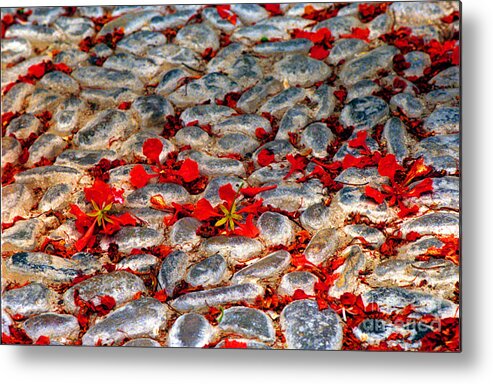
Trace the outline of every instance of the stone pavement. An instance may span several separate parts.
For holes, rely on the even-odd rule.
[[[2,342],[7,343],[38,344],[287,349],[459,350],[459,155],[460,151],[459,30],[459,3],[446,1],[425,3],[329,3],[269,5],[241,4],[226,6],[73,7],[2,9]]]

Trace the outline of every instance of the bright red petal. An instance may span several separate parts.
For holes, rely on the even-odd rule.
[[[181,176],[184,181],[188,183],[189,182],[196,180],[200,175],[198,165],[196,161],[186,158],[188,159],[185,159],[179,171],[177,171],[177,174]]]
[[[380,160],[378,166],[378,171],[381,176],[386,176],[393,182],[395,178],[395,173],[398,171],[402,171],[405,169],[401,165],[397,163],[395,155],[391,154],[388,154]]]
[[[93,236],[97,221],[95,218],[94,221],[82,238],[81,238],[75,243],[75,247],[79,252],[85,249],[88,245],[93,244],[95,240],[95,236]]]
[[[406,193],[406,197],[420,197],[422,194],[433,191],[433,183],[431,179],[427,178],[412,188],[410,191]]]
[[[95,202],[99,208],[103,208],[103,206],[113,203],[123,203],[123,190],[119,190],[114,188],[102,181],[97,178],[94,182],[93,186],[84,189],[86,200],[89,202]]]
[[[371,198],[377,202],[379,204],[383,203],[385,200],[385,195],[378,190],[369,186],[366,186],[365,191],[366,196]]]
[[[354,148],[362,148],[368,151],[370,151],[368,146],[366,142],[367,136],[367,132],[365,131],[358,131],[355,138],[351,140],[349,140],[348,145],[349,147]]]
[[[144,165],[138,165],[134,166],[130,172],[130,181],[132,185],[136,188],[141,188],[148,184],[149,181],[153,178],[159,176],[156,174],[148,174],[143,166]]]
[[[271,186],[259,187],[246,187],[241,189],[240,191],[245,197],[250,198],[255,196],[259,193],[277,188],[276,184]]]
[[[324,48],[323,46],[319,45],[314,45],[310,50],[310,57],[317,60],[323,60],[327,58],[330,52],[330,51]]]
[[[159,139],[155,138],[150,138],[145,141],[143,147],[143,152],[144,154],[151,163],[158,164],[160,163],[159,157],[162,151],[163,147],[163,143]]]
[[[257,160],[260,166],[264,167],[269,165],[273,162],[275,161],[275,157],[273,153],[269,150],[264,148],[259,152],[258,156],[258,160]]]
[[[229,184],[224,185],[219,188],[219,196],[223,201],[227,202],[228,206],[230,207],[233,203],[237,195],[237,193],[233,188],[230,182]]]
[[[212,217],[220,217],[221,215],[216,212],[210,203],[207,199],[201,198],[197,203],[195,209],[193,213],[193,217],[197,218],[198,220],[203,221],[207,220]]]
[[[258,228],[254,225],[253,220],[253,216],[251,213],[247,218],[245,224],[243,224],[237,223],[238,227],[233,232],[237,235],[253,238],[257,237],[259,233],[259,232]]]

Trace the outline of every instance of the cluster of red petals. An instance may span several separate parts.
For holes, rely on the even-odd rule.
[[[112,187],[100,180],[96,179],[91,187],[84,189],[85,196],[86,200],[94,206],[94,210],[88,214],[83,211],[76,205],[72,204],[69,212],[76,216],[76,227],[80,233],[85,234],[75,243],[75,248],[80,251],[95,244],[96,238],[96,234],[98,231],[105,234],[110,235],[120,230],[122,226],[135,226],[137,222],[136,218],[129,213],[117,215],[111,214],[108,212],[101,213],[108,207],[110,207],[114,204],[121,204],[124,202],[123,197],[123,190],[118,190]],[[103,214],[102,220],[97,217],[98,212]]]
[[[116,306],[116,302],[114,298],[110,296],[106,295],[100,296],[98,298],[99,304],[93,304],[96,300],[94,299],[87,301],[81,298],[78,290],[76,289],[74,292],[74,302],[76,307],[78,308],[77,317],[79,324],[82,330],[88,330],[90,320],[92,315],[103,316],[107,314]]]
[[[163,144],[161,140],[157,138],[151,138],[146,140],[143,146],[143,152],[147,159],[152,164],[151,169],[154,173],[149,174],[141,164],[134,166],[130,173],[130,181],[133,186],[137,188],[141,188],[148,184],[151,179],[158,178],[158,182],[171,182],[179,184],[188,183],[197,180],[200,176],[198,165],[195,161],[187,158],[181,164],[178,168],[176,163],[171,159],[163,164],[161,163],[160,158],[163,148]]]
[[[112,49],[115,49],[118,42],[125,36],[124,29],[120,27],[121,28],[115,28],[112,32],[96,38],[89,36],[80,41],[79,45],[79,49],[84,52],[90,52],[91,48],[100,43],[105,44]]]
[[[231,5],[227,4],[222,4],[224,5],[218,5],[217,4],[216,9],[218,13],[221,18],[230,22],[231,24],[236,25],[237,21],[237,15],[231,11]]]
[[[427,250],[425,255],[418,257],[419,260],[425,260],[431,257],[438,258],[442,258],[450,261],[459,266],[460,258],[460,247],[459,238],[452,235],[448,236],[440,236],[438,237],[443,244],[440,248],[435,247],[431,247]]]
[[[330,7],[324,8],[318,10],[312,5],[306,5],[304,8],[304,13],[302,17],[306,19],[317,21],[323,21],[331,18],[337,16],[339,8],[345,4],[343,3],[333,3]]]
[[[362,3],[358,4],[358,9],[360,20],[365,23],[369,22],[381,14],[385,13],[390,3],[386,2],[376,2],[374,3]]]
[[[310,57],[319,60],[323,60],[329,55],[332,44],[334,40],[329,29],[325,28],[322,28],[315,32],[304,31],[297,29],[292,33],[295,38],[302,38],[307,39],[313,42],[314,46],[310,50]]]
[[[226,339],[222,345],[221,348],[226,349],[248,349],[247,344],[248,343],[235,340]]]
[[[32,10],[27,11],[21,8],[22,9],[17,10],[15,14],[10,14],[8,13],[4,15],[0,22],[0,35],[2,39],[5,37],[5,34],[7,30],[10,26],[19,22],[23,22],[27,21],[28,17],[32,14]]]
[[[349,140],[348,145],[351,148],[359,148],[362,156],[356,156],[349,154],[345,156],[342,162],[342,168],[345,169],[352,167],[363,168],[377,165],[381,159],[381,153],[377,151],[373,152],[370,150],[366,142],[367,138],[367,131],[358,131],[355,138],[351,140]]]
[[[265,9],[269,12],[271,16],[278,16],[283,14],[281,9],[280,4],[276,3],[277,4],[262,4]]]

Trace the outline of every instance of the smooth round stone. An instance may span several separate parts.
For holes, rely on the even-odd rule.
[[[201,246],[201,251],[207,256],[211,256],[218,253],[222,255],[226,258],[238,262],[244,262],[256,257],[262,252],[262,245],[258,240],[241,236],[227,237],[229,236],[216,236],[203,240]]]
[[[390,5],[389,10],[395,17],[396,24],[400,25],[411,26],[427,24],[432,24],[452,12],[452,3],[435,3],[431,2],[419,3],[398,2]]]
[[[82,338],[82,345],[119,345],[125,338],[135,338],[144,337],[157,338],[160,331],[166,326],[167,318],[167,310],[165,306],[157,300],[152,298],[146,297],[131,302],[111,313],[89,329]]]
[[[138,249],[147,248],[159,245],[163,242],[164,238],[161,232],[151,228],[141,227],[123,227],[114,235],[108,238],[103,238],[101,245],[104,249],[108,247],[110,243],[116,243],[119,247],[119,251],[125,253],[129,253],[134,249]]]
[[[399,118],[390,118],[386,123],[383,131],[382,136],[385,142],[386,142],[387,152],[395,155],[397,161],[402,162],[405,158],[409,156],[409,152],[408,145],[409,139],[407,135],[407,131],[405,126]]]
[[[29,149],[29,157],[27,163],[26,161],[27,166],[32,166],[36,163],[41,161],[43,158],[47,160],[53,161],[59,154],[61,154],[67,145],[67,144],[62,138],[57,135],[50,133],[44,133],[36,139]]]
[[[460,71],[459,66],[453,66],[455,67],[450,67],[444,70],[436,75],[430,80],[430,84],[434,85],[435,87],[442,88],[460,88]]]
[[[233,63],[231,67],[225,69],[225,73],[236,82],[237,82],[242,90],[254,86],[257,82],[263,78],[263,72],[258,59],[253,56],[247,54],[243,54],[236,59]]]
[[[322,158],[328,156],[327,148],[334,139],[335,141],[335,137],[331,130],[323,123],[313,123],[306,127],[301,136],[301,142],[306,148],[311,150],[311,154],[315,157]]]
[[[20,315],[26,317],[50,311],[52,308],[52,302],[56,294],[42,284],[35,282],[20,288],[7,291],[2,294],[2,308],[7,310],[11,313]]]
[[[137,113],[138,118],[142,128],[148,128],[157,126],[161,127],[166,121],[167,116],[174,115],[174,109],[167,99],[159,95],[151,95],[149,96],[142,96],[138,98],[133,102],[132,107]]]
[[[272,128],[270,122],[266,118],[253,114],[240,114],[242,115],[233,116],[226,119],[219,123],[212,126],[212,133],[219,134],[223,135],[227,133],[243,133],[255,137],[255,132],[257,128],[262,128],[268,133],[272,132]]]
[[[69,48],[59,53],[53,60],[55,64],[64,63],[70,67],[73,68],[77,66],[81,63],[87,62],[91,56],[89,54],[78,49],[74,48]]]
[[[283,161],[284,162],[273,163],[265,167],[260,168],[252,173],[249,177],[248,180],[249,185],[255,186],[257,185],[272,184],[276,185],[284,181],[290,167],[289,162]],[[295,173],[287,179],[290,180],[295,180],[295,177],[300,173]]]
[[[124,52],[120,52],[111,56],[104,62],[103,67],[111,70],[122,71],[127,71],[135,74],[140,79],[145,82],[157,75],[159,71],[159,66],[152,59],[139,57],[129,53]]]
[[[404,70],[404,75],[407,77],[420,77],[424,75],[424,71],[427,67],[431,66],[431,61],[430,57],[427,53],[419,51],[412,51],[404,55],[405,61],[410,64],[410,67]]]
[[[282,160],[289,154],[295,154],[296,150],[291,143],[287,140],[274,140],[268,142],[257,149],[253,155],[253,159],[258,165],[258,157],[261,151],[266,150],[270,151],[275,157],[275,160],[278,161]]]
[[[23,24],[15,24],[10,26],[7,30],[5,34],[5,38],[11,38],[15,37],[20,38],[24,38],[32,43],[37,44],[49,44],[54,42],[61,37],[60,33],[53,28],[45,25]]]
[[[359,80],[370,78],[377,74],[378,71],[389,68],[392,63],[393,56],[398,53],[398,49],[393,46],[383,45],[371,51],[346,62],[342,67],[339,77],[344,84],[349,85],[355,85]]]
[[[385,235],[379,230],[375,228],[368,226],[364,224],[356,224],[352,225],[344,226],[343,231],[353,239],[361,238],[365,241],[363,245],[374,249],[378,249],[385,241]]]
[[[238,154],[244,156],[255,151],[259,145],[258,141],[250,136],[240,133],[229,133],[218,139],[216,143],[217,152],[224,155],[229,154]]]
[[[81,169],[88,169],[93,167],[97,164],[103,159],[107,159],[111,161],[116,159],[117,153],[111,150],[83,150],[67,149],[57,157],[55,164],[58,166],[67,166],[76,168]]]
[[[343,109],[340,116],[341,121],[345,127],[354,126],[355,131],[362,130],[370,130],[388,116],[389,110],[387,103],[378,97],[372,96],[365,96],[367,97],[358,98],[351,100]]]
[[[55,25],[68,39],[77,43],[85,38],[94,34],[94,23],[90,20],[83,18],[66,17],[62,16],[57,18]]]
[[[193,286],[205,286],[216,285],[222,281],[227,271],[227,264],[225,258],[219,254],[211,256],[190,267],[186,277],[186,282]]]
[[[231,43],[218,51],[215,57],[210,60],[206,65],[209,72],[222,72],[227,73],[231,68],[234,62],[241,58],[242,54],[245,50],[245,48],[242,44],[236,43]]]
[[[311,108],[311,116],[313,116],[315,120],[322,120],[328,118],[333,112],[335,107],[336,99],[334,95],[334,89],[326,84],[322,84],[316,90],[310,100],[315,103]]]
[[[98,305],[102,296],[111,296],[115,301],[117,307],[132,300],[135,295],[140,292],[144,293],[147,291],[143,281],[137,276],[125,271],[118,271],[110,273],[98,275],[76,284],[65,292],[63,296],[65,308],[70,312],[75,313],[78,309],[75,303],[74,296],[76,290],[83,300],[91,302],[96,305]]]
[[[178,157],[178,160],[182,160],[189,158],[197,162],[200,174],[211,177],[230,176],[234,175],[235,176],[244,177],[246,173],[244,165],[241,161],[235,159],[225,158],[219,158],[205,154],[205,153],[193,150],[181,152]]]
[[[221,105],[212,104],[208,105],[201,105],[188,108],[184,110],[180,117],[184,125],[187,125],[193,122],[197,121],[196,125],[201,125],[216,124],[228,117],[237,113],[234,109]]]
[[[3,167],[5,164],[9,163],[13,164],[17,163],[19,156],[21,152],[21,145],[15,137],[7,136],[2,138],[1,147],[1,156],[2,154],[1,161]]]
[[[145,30],[141,30],[123,38],[116,46],[120,49],[136,55],[144,55],[149,48],[159,46],[166,44],[166,38],[164,34]]]
[[[396,287],[389,288],[377,288],[362,295],[363,302],[365,306],[371,303],[378,303],[379,310],[384,313],[390,313],[399,311],[411,304],[412,305],[414,313],[420,315],[432,315],[441,318],[456,317],[457,313],[456,311],[457,305],[449,301],[428,294]]]
[[[16,216],[24,217],[28,216],[30,209],[35,205],[35,200],[31,190],[24,185],[17,183],[13,183],[2,188],[2,203],[1,218],[3,223],[11,223]]]
[[[304,210],[300,217],[300,221],[303,228],[311,233],[317,232],[325,223],[325,215],[327,214],[328,208],[322,203],[318,203],[310,206]]]
[[[169,347],[194,348],[201,348],[210,343],[214,335],[214,330],[213,328],[204,316],[193,313],[185,314],[178,317],[171,328],[168,336],[167,345]]]
[[[181,10],[176,12],[172,14],[155,16],[150,20],[149,25],[150,29],[154,31],[163,31],[169,28],[176,28],[186,24],[187,21],[195,14],[195,10]]]
[[[228,304],[233,304],[242,302],[253,303],[258,296],[262,296],[265,290],[259,285],[252,283],[246,283],[244,284],[234,285],[187,293],[174,300],[169,304],[177,311],[184,312],[204,310],[212,306],[220,306]]]
[[[435,133],[436,134],[443,134],[458,133],[460,128],[460,109],[457,107],[442,107],[434,110],[426,119],[424,123],[423,127],[426,131]]]
[[[212,178],[203,193],[202,197],[206,199],[214,206],[215,206],[223,202],[219,195],[219,191],[220,187],[225,186],[223,185],[231,184],[234,190],[238,190],[244,182],[241,178],[233,176],[222,176],[218,177]]]
[[[251,88],[245,91],[241,96],[237,103],[237,108],[242,111],[246,113],[254,113],[262,104],[265,99],[282,91],[283,89],[282,83],[273,77],[271,76],[267,76]]]
[[[304,55],[297,54],[287,56],[275,64],[273,75],[281,81],[286,81],[291,86],[296,86],[309,87],[320,81],[323,81],[331,75],[331,69],[324,63],[322,61],[316,60]]]
[[[289,245],[295,238],[295,224],[284,215],[274,212],[263,212],[256,223],[260,233],[260,238],[264,241],[266,245]]]
[[[306,92],[303,88],[293,87],[286,89],[275,96],[267,100],[259,109],[258,113],[262,114],[263,112],[267,112],[275,117],[280,119],[288,109],[295,105],[299,102],[305,98]]]
[[[140,29],[150,21],[154,17],[160,15],[160,13],[150,10],[142,10],[128,13],[121,16],[113,19],[102,27],[97,36],[100,37],[112,32],[116,29],[122,28],[126,36]]]
[[[296,105],[286,111],[279,124],[279,128],[275,138],[277,140],[289,140],[290,136],[289,133],[300,133],[303,128],[313,119],[310,118],[311,113],[310,109],[303,105]]]
[[[229,341],[235,341],[244,344],[246,347],[246,349],[253,349],[268,350],[272,349],[272,348],[261,342],[255,341],[256,340],[244,339],[226,339]],[[214,347],[217,349],[231,349],[231,347],[227,347],[226,344],[226,340],[222,340]]]
[[[120,260],[116,265],[116,269],[130,270],[139,273],[148,273],[154,270],[160,263],[160,259],[153,255],[149,254],[137,254],[135,255],[127,256]]]
[[[218,326],[221,331],[226,333],[230,333],[244,337],[257,339],[269,343],[275,342],[275,332],[272,320],[263,312],[254,308],[242,307],[233,307],[225,310],[221,321]]]
[[[411,201],[420,203],[418,205],[424,205],[436,209],[440,209],[447,208],[459,211],[460,182],[458,177],[450,176],[446,176],[441,178],[432,178],[433,192],[425,194],[417,198],[412,198]],[[411,189],[421,182],[419,181],[411,184],[409,187]]]
[[[67,206],[70,200],[70,196],[73,190],[73,186],[63,183],[54,185],[46,190],[38,205],[38,210],[42,212],[47,212],[53,210],[57,210]]]
[[[32,114],[27,113],[13,119],[7,127],[6,131],[6,135],[12,135],[19,139],[26,139],[33,133],[38,133],[41,125],[40,121]]]
[[[320,311],[316,302],[309,300],[299,300],[287,305],[282,311],[280,322],[286,338],[287,349],[322,350],[339,350],[342,348],[343,332],[341,321],[338,315],[331,308]]]
[[[381,88],[374,81],[367,79],[363,79],[354,84],[353,86],[348,89],[348,93],[346,98],[346,102],[352,101],[353,99],[360,98],[367,96],[370,96]]]
[[[63,99],[58,93],[40,87],[35,89],[29,101],[29,105],[26,109],[26,112],[36,115],[47,111],[52,113]]]
[[[202,61],[199,55],[192,50],[191,49],[172,44],[166,44],[166,45],[150,49],[147,53],[146,56],[154,61],[160,65],[167,64],[170,66],[175,66],[186,65],[191,68],[195,70],[199,70],[203,65]]]
[[[112,108],[116,108],[124,102],[132,103],[138,96],[138,95],[129,89],[122,87],[124,88],[101,89],[84,89],[80,94],[80,98],[97,110],[103,110]]]
[[[336,65],[342,61],[346,61],[352,58],[361,52],[366,50],[368,46],[366,42],[360,39],[350,38],[346,39],[341,39],[336,41],[333,48],[331,50],[327,60],[329,64]]]
[[[189,127],[185,127],[179,130],[176,134],[174,138],[176,145],[180,147],[189,145],[193,149],[199,149],[206,146],[210,140],[210,137],[207,132],[196,126],[191,126]]]
[[[292,212],[305,209],[312,205],[322,201],[322,189],[315,189],[311,188],[310,184],[306,183],[301,186],[298,184],[285,184],[283,185],[279,184],[276,189],[266,191],[259,194],[258,197],[263,199],[263,206],[270,206]]]
[[[222,18],[215,7],[209,7],[211,8],[206,8],[202,11],[202,15],[206,22],[214,28],[222,31],[228,34],[232,32],[238,27],[242,25],[241,20],[236,19],[236,25],[227,20]]]
[[[176,222],[172,227],[169,234],[169,240],[172,246],[188,251],[192,249],[200,243],[200,237],[195,233],[201,225],[200,221],[194,218],[188,217],[184,217]]]
[[[189,261],[189,257],[185,252],[179,251],[174,251],[164,259],[158,274],[158,279],[161,290],[163,288],[170,297],[173,293],[177,283],[184,279],[188,265]]]
[[[393,20],[388,14],[384,13],[374,18],[372,21],[367,24],[367,28],[368,28],[370,32],[369,36],[369,40],[373,40],[381,36],[386,33],[390,32],[393,25]]]
[[[354,16],[347,15],[345,16],[338,16],[327,19],[320,22],[315,25],[313,29],[315,32],[323,28],[326,28],[330,30],[333,37],[337,39],[340,35],[345,34],[350,34],[353,28],[360,26],[360,21]]]
[[[27,39],[21,38],[14,38],[10,39],[1,39],[1,59],[2,63],[9,64],[15,63],[22,60],[28,58],[32,53],[32,47],[30,43]]]
[[[432,91],[428,93],[424,96],[425,101],[430,105],[431,109],[438,105],[442,105],[459,106],[460,94],[460,90],[457,88],[453,88],[449,89],[439,89]]]
[[[318,265],[335,255],[336,252],[347,244],[349,240],[342,230],[331,228],[324,228],[320,230],[313,236],[305,250],[304,255],[307,260],[312,263]]]
[[[313,44],[310,40],[302,38],[287,41],[273,42],[268,42],[259,44],[253,47],[253,51],[261,55],[291,54],[307,54],[313,45]]]
[[[128,114],[119,110],[109,109],[98,113],[82,128],[80,129],[74,137],[73,142],[79,149],[106,149],[115,141],[120,141],[129,137],[132,132],[136,129],[136,123],[130,118]]]
[[[156,94],[162,95],[163,96],[167,96],[177,89],[181,84],[183,80],[191,75],[189,72],[181,68],[174,68],[166,72],[165,72],[155,90]]]
[[[31,9],[32,13],[29,17],[29,21],[41,25],[47,25],[51,24],[61,16],[63,12],[64,12],[62,8],[58,7],[34,7]]]
[[[40,314],[25,321],[22,326],[27,335],[35,342],[39,337],[44,336],[49,337],[50,341],[56,341],[63,342],[76,339],[80,330],[79,324],[76,317],[69,315],[54,313],[47,313],[43,314]]]
[[[76,97],[69,97],[58,106],[53,117],[53,124],[50,128],[50,132],[56,133],[61,136],[69,136],[72,132],[76,132],[80,127],[80,121],[82,116],[87,112],[88,106],[85,101]]]
[[[232,279],[233,283],[239,283],[243,282],[270,279],[279,275],[290,265],[291,257],[290,253],[284,250],[279,250],[264,257],[235,273]]]
[[[194,24],[188,25],[179,30],[175,38],[175,43],[177,44],[193,50],[198,53],[202,53],[208,48],[212,48],[213,52],[219,50],[219,39],[216,31],[206,24],[202,23],[200,24]]]
[[[135,75],[128,71],[119,71],[97,66],[87,66],[78,68],[72,72],[72,77],[79,82],[81,86],[89,88],[109,89],[121,87],[130,89],[130,90],[138,92],[143,88],[143,84]]]
[[[392,111],[399,109],[407,116],[411,118],[420,118],[425,111],[424,106],[420,99],[408,93],[402,93],[394,95],[391,99],[389,104]]]
[[[422,235],[445,235],[443,236],[452,235],[458,238],[459,234],[459,216],[457,213],[438,212],[426,214],[417,218],[407,220],[402,224],[401,229],[402,234],[404,237],[411,232],[416,232]]]
[[[307,295],[315,295],[314,287],[318,279],[315,275],[309,272],[303,271],[296,271],[288,273],[282,277],[278,290],[279,295],[284,296],[293,296],[297,290],[301,290]]]
[[[33,85],[21,82],[13,86],[2,98],[1,103],[3,113],[10,112],[21,112],[26,98],[32,94],[35,88]],[[5,141],[6,136],[3,138]],[[4,40],[0,40],[3,42]]]
[[[438,249],[443,247],[444,243],[436,237],[432,236],[423,236],[423,237],[413,242],[407,244],[400,247],[398,251],[398,257],[399,259],[415,261],[415,257],[426,253],[430,247],[434,247]]]
[[[158,184],[149,184],[142,188],[137,189],[128,195],[126,202],[126,207],[137,208],[151,207],[150,199],[154,196],[161,195],[166,203],[170,205],[173,202],[180,204],[189,203],[191,198],[189,194],[183,186],[171,183],[162,183]]]
[[[12,247],[16,250],[33,251],[37,245],[42,232],[45,228],[44,224],[41,220],[34,218],[17,222],[15,225],[3,231],[2,236],[2,247],[7,248]]]
[[[362,290],[359,271],[366,270],[367,258],[358,245],[353,245],[343,250],[340,257],[344,257],[344,263],[336,270],[339,275],[332,286],[329,289],[329,296],[338,298],[347,292],[353,292],[358,293]],[[367,287],[363,286],[363,290]]]
[[[82,176],[80,172],[74,168],[63,166],[54,165],[52,166],[45,166],[29,169],[18,174],[15,177],[16,182],[37,187],[46,188],[55,184],[63,182],[74,184]]]
[[[262,20],[267,18],[269,15],[265,8],[257,4],[231,4],[231,11],[235,13],[243,23],[248,25],[257,23]]]
[[[231,40],[240,42],[249,45],[262,40],[263,38],[272,39],[276,39],[285,40],[289,38],[289,34],[284,30],[280,28],[273,25],[261,24],[255,24],[257,25],[248,26],[237,29],[231,36]]]
[[[149,338],[138,338],[129,341],[124,344],[123,343],[123,347],[161,347],[161,344],[157,341],[153,339]]]

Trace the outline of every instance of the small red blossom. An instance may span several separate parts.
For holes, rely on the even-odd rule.
[[[228,349],[247,349],[248,347],[246,342],[243,342],[235,340],[226,339],[221,347],[221,348]]]
[[[263,167],[267,166],[274,162],[275,161],[275,157],[273,153],[269,149],[263,148],[259,153],[257,159],[258,164]]]
[[[308,159],[305,157],[300,155],[296,155],[288,154],[286,158],[290,164],[290,168],[288,172],[284,177],[285,180],[295,173],[299,172],[304,174],[306,167],[308,163]]]
[[[269,12],[271,16],[278,16],[283,14],[281,9],[280,4],[276,3],[277,4],[263,4],[264,8]]]
[[[367,42],[369,42],[370,29],[366,28],[353,27],[351,33],[349,34],[344,34],[340,35],[340,38],[354,38],[363,40]]]

